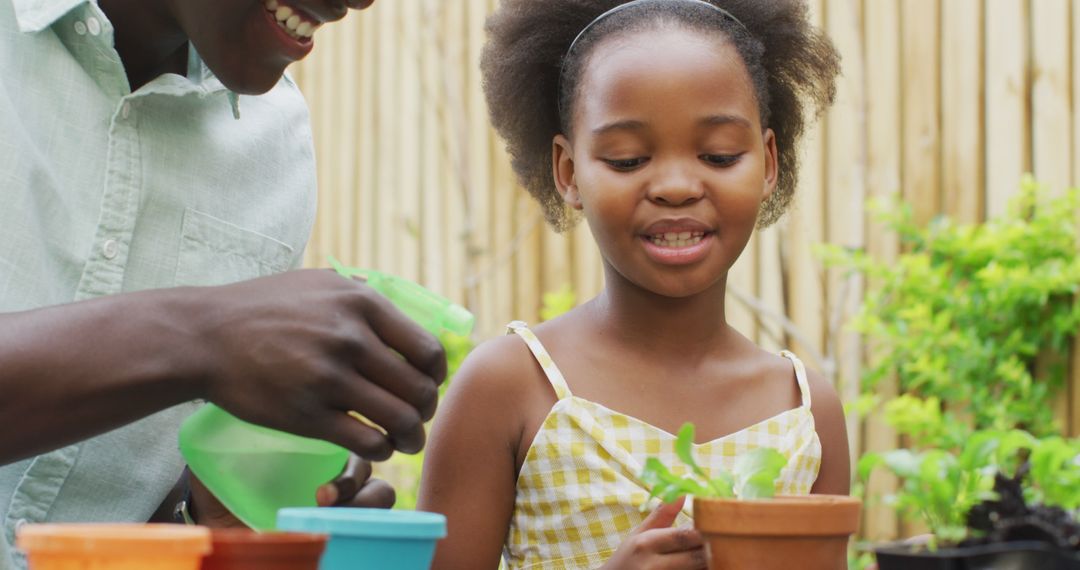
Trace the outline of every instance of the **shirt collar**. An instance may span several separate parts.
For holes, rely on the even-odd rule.
[[[58,20],[76,7],[95,0],[12,0],[20,31],[26,33],[35,33],[50,27]],[[188,78],[201,85],[206,94],[213,94],[227,89],[213,74],[189,42],[189,61]],[[240,119],[239,95],[229,90],[227,95],[235,119]]]
[[[92,0],[12,0],[16,18],[20,31],[26,33],[38,32],[49,27],[74,8]]]

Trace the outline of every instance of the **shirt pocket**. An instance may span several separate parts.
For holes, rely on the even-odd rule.
[[[175,278],[175,286],[206,286],[223,285],[282,272],[289,269],[295,252],[291,246],[273,238],[244,228],[189,207],[184,213]]]

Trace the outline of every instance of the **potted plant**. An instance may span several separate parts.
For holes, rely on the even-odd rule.
[[[875,549],[880,570],[998,568],[1014,568],[1018,570],[1080,570],[1080,524],[1076,518],[1080,503],[1080,440],[1068,440],[1054,435],[1039,439],[1021,430],[980,430],[971,435],[956,452],[940,449],[915,450],[899,449],[879,454],[868,454],[859,462],[859,477],[865,480],[876,467],[885,467],[900,479],[901,486],[891,499],[904,515],[919,517],[933,533],[926,544],[890,544]]]
[[[706,473],[693,458],[694,425],[687,423],[679,430],[676,446],[678,457],[691,470],[687,476],[678,476],[656,458],[647,459],[642,478],[651,488],[651,495],[669,503],[685,495],[693,496],[694,523],[705,539],[710,568],[714,570],[733,568],[823,570],[846,569],[848,539],[858,528],[861,501],[853,497],[825,495],[793,496],[775,496],[776,482],[788,458],[772,448],[761,448],[740,456],[731,472]]]

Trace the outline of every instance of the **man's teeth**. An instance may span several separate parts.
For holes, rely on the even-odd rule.
[[[297,39],[304,39],[312,37],[314,33],[318,28],[320,24],[307,21],[297,12],[288,6],[279,3],[278,0],[264,0],[264,6],[266,10],[272,13],[279,26],[291,36]]]
[[[704,237],[705,232],[669,232],[667,233],[654,235],[649,238],[654,244],[661,247],[676,248],[687,247],[699,244]]]

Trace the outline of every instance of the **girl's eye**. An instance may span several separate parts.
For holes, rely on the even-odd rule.
[[[606,163],[615,170],[624,172],[633,170],[641,166],[647,162],[647,158],[632,158],[628,159],[603,159],[605,163]]]
[[[717,155],[707,154],[701,156],[701,159],[710,164],[715,166],[724,167],[730,166],[736,163],[742,155],[741,154],[735,155]]]

